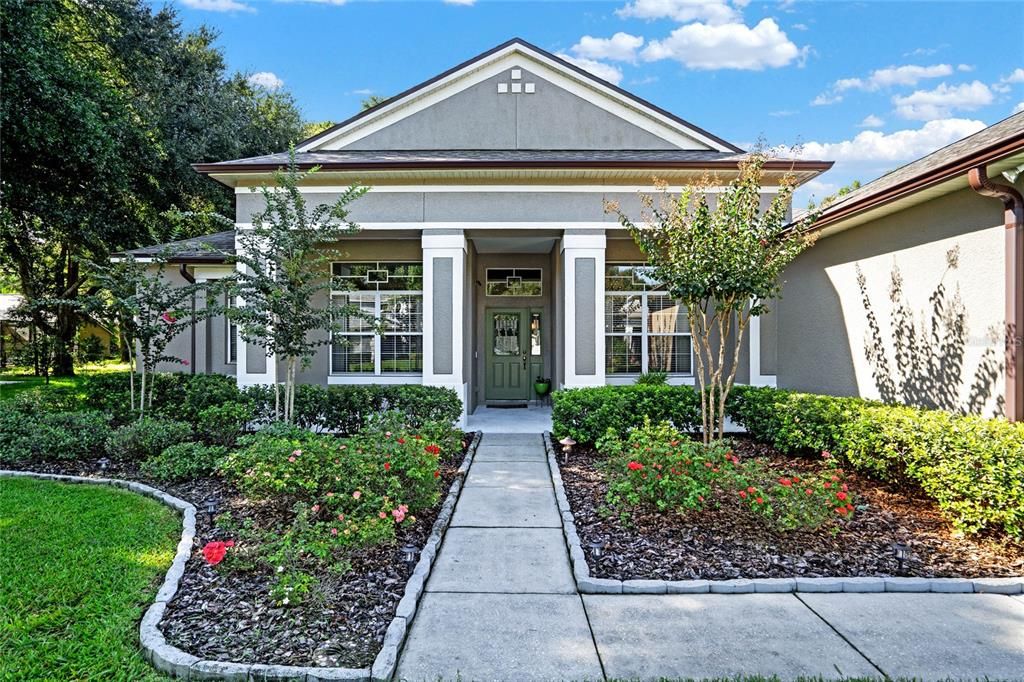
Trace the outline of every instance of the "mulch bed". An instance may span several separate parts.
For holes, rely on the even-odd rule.
[[[777,531],[758,519],[733,498],[718,499],[705,510],[684,514],[637,511],[623,522],[617,513],[609,513],[605,500],[607,488],[595,451],[578,450],[560,470],[590,569],[595,578],[663,580],[795,577],[911,576],[918,577],[999,577],[1024,575],[1024,545],[995,532],[965,537],[956,533],[932,501],[917,491],[848,472],[846,481],[862,506],[851,520],[842,521],[837,534],[826,528],[813,531]],[[748,439],[739,438],[734,451],[741,457],[764,457],[783,474],[812,472],[820,464],[804,458],[793,458]],[[891,549],[894,542],[908,543],[911,555],[901,571]],[[607,545],[597,560],[587,544],[603,540]]]
[[[416,522],[399,527],[396,544],[356,550],[349,557],[353,569],[339,576],[325,570],[317,576],[320,585],[301,605],[277,607],[269,595],[273,574],[262,571],[248,572],[217,570],[208,566],[199,550],[209,541],[227,539],[210,523],[203,504],[211,497],[219,499],[219,512],[230,512],[236,521],[264,519],[284,511],[271,504],[251,502],[220,478],[209,477],[176,484],[156,481],[143,474],[135,463],[113,461],[103,476],[144,482],[197,506],[196,541],[182,581],[159,626],[170,644],[203,659],[285,665],[359,668],[372,666],[412,571],[402,562],[398,548],[408,544],[423,548],[442,505],[416,516]],[[96,459],[29,464],[16,468],[47,473],[86,476],[100,476]],[[442,504],[466,452],[440,460]],[[468,445],[474,434],[468,433],[463,441]]]

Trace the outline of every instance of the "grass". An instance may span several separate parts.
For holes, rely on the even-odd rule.
[[[171,562],[181,527],[177,514],[153,500],[115,488],[14,478],[0,478],[0,609],[0,679],[137,681],[164,680],[143,658],[137,644],[137,625]]]
[[[128,372],[128,363],[105,362],[83,365],[75,368],[76,374],[72,377],[50,377],[48,384],[43,377],[31,375],[31,369],[25,368],[8,369],[0,371],[0,402],[10,399],[20,393],[35,388],[48,387],[78,388],[87,376],[98,374]]]

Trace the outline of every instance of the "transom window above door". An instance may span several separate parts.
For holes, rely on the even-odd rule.
[[[543,292],[542,279],[544,271],[540,268],[486,268],[486,296],[541,296]]]

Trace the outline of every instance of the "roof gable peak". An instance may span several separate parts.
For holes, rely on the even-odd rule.
[[[638,128],[648,134],[665,141],[666,145],[681,149],[698,149],[727,152],[742,152],[739,148],[684,120],[520,38],[515,37],[487,51],[350,118],[299,144],[296,150],[303,152],[339,150],[469,89],[504,72],[517,76],[515,69],[525,69],[539,78]],[[533,83],[518,83],[513,80],[503,89],[499,83],[497,93],[524,94],[532,93]]]

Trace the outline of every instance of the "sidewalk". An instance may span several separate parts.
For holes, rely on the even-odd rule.
[[[738,675],[849,677],[989,678],[1024,680],[1024,596],[912,594],[582,595],[576,594],[540,434],[484,434],[399,661],[397,680],[582,680],[734,677]]]

